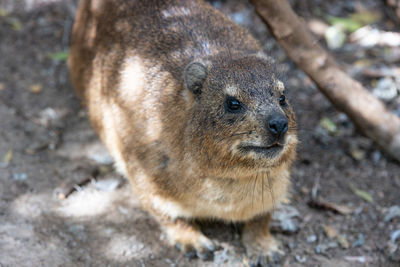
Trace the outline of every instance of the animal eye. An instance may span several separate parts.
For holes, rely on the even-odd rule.
[[[228,112],[234,113],[238,113],[242,111],[243,110],[243,106],[240,101],[233,97],[228,97],[225,102],[225,107]]]
[[[279,102],[281,106],[287,105],[286,104],[286,99],[285,95],[281,95],[279,99]]]

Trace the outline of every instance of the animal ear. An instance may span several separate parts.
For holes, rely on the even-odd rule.
[[[184,72],[184,79],[186,87],[192,92],[197,95],[201,94],[201,90],[206,79],[207,75],[207,68],[203,63],[197,62],[193,62],[189,64],[188,64]]]

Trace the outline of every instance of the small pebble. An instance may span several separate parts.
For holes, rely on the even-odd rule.
[[[398,95],[398,89],[396,83],[391,78],[387,77],[379,79],[379,80],[376,86],[373,90],[372,93],[377,97],[385,101],[390,101],[397,97]]]
[[[108,165],[113,163],[113,159],[104,145],[100,143],[94,143],[86,147],[86,157],[94,161],[99,164],[104,165]]]
[[[236,12],[231,15],[232,18],[235,22],[236,23],[240,25],[241,25],[245,24],[245,20],[246,18],[245,14],[242,13],[244,12]]]
[[[307,243],[312,243],[317,241],[317,236],[315,235],[311,235],[309,236],[308,236],[306,240],[307,240]]]
[[[330,242],[328,243],[320,244],[315,247],[315,252],[318,254],[322,254],[326,252],[328,250],[332,248],[334,248],[338,247],[338,243],[336,242]]]
[[[79,233],[85,230],[85,227],[82,225],[71,225],[71,227],[70,225],[68,229],[71,233],[75,234]]]
[[[297,246],[297,245],[296,241],[292,240],[290,240],[287,245],[290,250],[292,250],[296,248]]]
[[[13,179],[16,181],[23,181],[27,180],[28,177],[26,173],[14,173],[13,175]]]
[[[294,207],[286,205],[282,205],[277,207],[277,208],[273,214],[272,222],[271,223],[271,227],[274,231],[279,232],[290,234],[294,233],[298,231],[300,226],[300,213]]]
[[[120,180],[116,179],[111,179],[112,178],[108,179],[104,179],[96,181],[95,186],[95,187],[101,191],[110,192],[115,190],[120,184]]]
[[[400,229],[399,229],[395,231],[390,234],[390,241],[393,243],[395,243],[398,238],[400,237]]]
[[[110,236],[114,234],[115,233],[115,229],[113,228],[107,228],[104,230],[106,234]]]
[[[365,242],[365,238],[363,234],[360,233],[358,236],[357,240],[354,241],[352,245],[353,248],[363,246]]]
[[[375,164],[379,162],[381,160],[382,156],[382,153],[381,155],[380,151],[377,150],[373,152],[371,156],[372,156],[372,159]]]
[[[337,238],[337,240],[342,248],[347,249],[350,247],[350,246],[345,236],[343,235],[338,235]]]
[[[341,27],[335,26],[330,26],[325,32],[325,37],[327,44],[330,49],[337,49],[343,46],[344,43],[346,39],[346,35]]]
[[[228,248],[224,248],[223,250],[217,251],[214,254],[214,264],[219,265],[221,265],[227,262],[228,262],[230,257]]]
[[[349,153],[354,160],[359,161],[363,160],[364,159],[366,154],[365,151],[357,147],[352,147],[354,148],[350,148]]]
[[[373,261],[371,257],[363,256],[345,256],[345,258],[347,261],[354,262],[365,263]]]
[[[124,208],[126,207],[118,206],[118,209],[122,214],[127,215],[128,213],[128,209]]]
[[[328,132],[323,128],[321,126],[318,126],[313,130],[312,134],[315,139],[321,144],[324,145],[328,145],[332,139]]]
[[[39,84],[36,84],[32,85],[29,89],[30,92],[34,94],[37,94],[41,92],[42,90],[42,86]]]
[[[400,250],[398,245],[391,242],[388,242],[386,246],[386,251],[385,249],[386,254],[391,261],[398,262],[400,263]]]
[[[63,121],[63,118],[68,114],[68,110],[64,109],[54,108],[49,107],[44,109],[39,112],[38,116],[33,119],[34,122],[45,127],[55,126],[57,125],[61,125]]]
[[[384,222],[388,222],[392,220],[392,219],[396,217],[400,217],[400,206],[394,205],[396,206],[392,206],[387,213],[384,218]]]
[[[296,262],[297,261],[300,263],[305,263],[307,261],[307,257],[305,256],[295,255]]]

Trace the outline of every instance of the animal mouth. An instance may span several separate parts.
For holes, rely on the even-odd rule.
[[[247,146],[246,145],[238,147],[241,152],[246,154],[252,152],[256,154],[261,155],[265,157],[274,157],[276,156],[283,150],[284,146],[284,145],[277,142],[273,144],[268,146],[255,146],[251,145]]]

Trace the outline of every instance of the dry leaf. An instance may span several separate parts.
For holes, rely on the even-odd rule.
[[[356,147],[349,149],[349,153],[354,160],[359,161],[363,160],[365,157],[365,153],[366,155],[365,151]]]
[[[0,17],[4,17],[8,16],[8,11],[2,8],[0,8]]]
[[[10,26],[11,26],[14,31],[21,31],[22,29],[22,24],[20,20],[18,18],[14,17],[7,17],[6,21],[7,21]]]
[[[331,238],[335,238],[338,234],[336,230],[333,227],[326,225],[324,227],[324,231],[327,236],[327,237]]]
[[[323,117],[320,121],[320,126],[323,128],[329,133],[333,135],[337,133],[337,129],[338,130],[336,125],[331,119],[327,117]]]
[[[344,238],[346,237],[342,235],[338,235],[337,238],[336,238],[341,247],[345,249],[348,249],[350,246],[346,238]]]
[[[350,187],[354,194],[355,194],[361,198],[367,201],[368,202],[372,203],[374,202],[373,198],[368,192],[358,189],[351,185],[350,186]]]
[[[344,256],[345,260],[352,262],[366,263],[371,262],[374,260],[371,257],[367,256]]]
[[[39,84],[36,84],[32,85],[29,89],[30,92],[34,94],[37,94],[41,92],[42,90],[42,86]]]
[[[318,199],[312,200],[311,200],[307,203],[310,207],[318,209],[327,210],[329,210],[344,215],[351,214],[353,211],[354,210],[349,207],[344,205],[340,205],[332,203],[322,200],[319,197]]]
[[[7,164],[9,164],[11,162],[13,155],[13,151],[11,148],[6,154],[3,159],[3,162]]]

